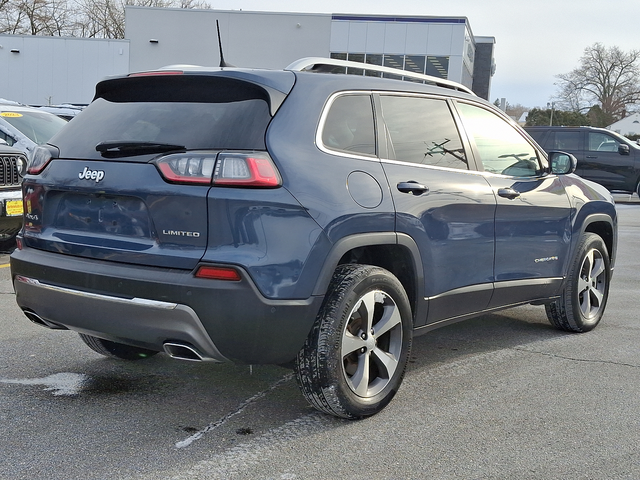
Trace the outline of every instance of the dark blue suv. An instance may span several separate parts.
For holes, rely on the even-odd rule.
[[[616,250],[616,210],[607,190],[573,175],[575,157],[558,151],[547,155],[511,120],[459,84],[407,72],[366,65],[367,75],[327,74],[364,65],[310,58],[281,71],[184,67],[129,75],[99,82],[93,103],[34,154],[23,184],[25,223],[10,262],[18,303],[29,319],[48,328],[75,330],[96,353],[126,359],[140,359],[161,352],[183,360],[294,365],[298,384],[309,402],[322,411],[346,418],[359,418],[377,413],[391,400],[403,379],[413,335],[491,311],[527,303],[544,304],[550,321],[563,330],[581,332],[595,328],[605,309]],[[384,78],[393,72],[413,81]]]

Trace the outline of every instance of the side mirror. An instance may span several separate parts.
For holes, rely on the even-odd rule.
[[[574,173],[577,167],[577,161],[576,157],[571,154],[565,152],[557,151],[551,151],[548,155],[551,168],[551,173],[559,175],[562,175]]]
[[[0,138],[0,145],[3,145],[8,146],[8,144],[5,139]]]
[[[621,155],[630,155],[630,149],[629,145],[624,144],[620,144],[618,147],[618,153]]]

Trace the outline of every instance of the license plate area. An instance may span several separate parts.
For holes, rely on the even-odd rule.
[[[23,213],[23,204],[22,200],[7,200],[5,203],[5,210],[6,216],[21,216]]]
[[[58,204],[54,225],[58,229],[140,238],[151,238],[151,224],[147,207],[141,199],[132,197],[69,193],[65,193]]]

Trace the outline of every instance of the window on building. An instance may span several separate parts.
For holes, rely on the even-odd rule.
[[[383,54],[367,54],[366,57],[365,63],[372,65],[381,66],[383,65]],[[369,76],[382,77],[381,72],[378,72],[369,70],[365,71],[365,75]]]
[[[404,55],[384,55],[383,64],[384,66],[388,67],[402,70],[404,67]],[[388,78],[402,80],[402,75],[397,75],[385,73],[383,75],[384,78]]]
[[[427,58],[426,74],[432,76],[440,78],[447,79],[448,77],[449,61],[449,57],[429,56]]]
[[[437,78],[448,79],[449,57],[445,56],[401,55],[374,54],[335,52],[330,54],[332,59],[346,60],[374,65],[384,66],[388,67],[422,74],[426,74]],[[346,73],[356,75],[363,75],[380,77],[421,82],[421,81],[399,75],[369,71],[362,69],[348,68]],[[345,69],[341,67],[334,67],[330,73],[345,73]]]
[[[356,62],[361,63],[365,63],[365,53],[348,53],[347,58],[348,61]],[[360,75],[360,76],[364,75],[365,69],[359,69],[348,67],[347,70],[347,74],[354,75]]]

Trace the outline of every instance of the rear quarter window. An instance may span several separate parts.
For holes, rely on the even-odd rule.
[[[356,94],[352,95],[341,95],[332,102],[322,128],[321,138],[323,146],[330,150],[351,154],[376,155],[375,135],[372,103],[370,95]]]

